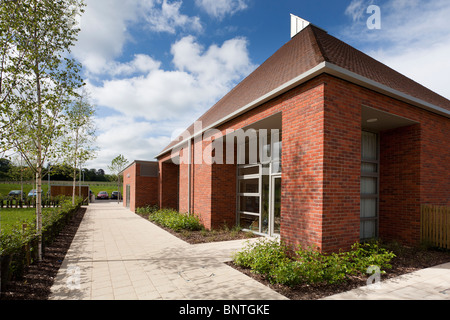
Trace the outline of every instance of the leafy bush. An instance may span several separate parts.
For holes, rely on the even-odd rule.
[[[392,267],[389,263],[395,256],[394,252],[389,251],[384,248],[380,247],[379,243],[373,242],[375,243],[355,243],[352,247],[350,251],[343,254],[347,260],[347,267],[349,272],[354,273],[365,273],[368,267],[372,265],[378,266],[382,271],[385,269],[389,269]]]
[[[136,213],[142,215],[146,215],[151,214],[159,210],[159,206],[157,205],[149,206],[149,205],[145,207],[140,207],[136,209]]]
[[[197,216],[193,215],[183,214],[173,210],[169,209],[161,209],[149,214],[149,220],[178,232],[182,230],[189,230],[194,231],[203,229],[203,225],[201,224],[200,220]]]
[[[275,240],[265,238],[261,238],[253,243],[247,243],[246,247],[241,251],[235,254],[234,261],[237,265],[247,268],[249,268],[253,271],[260,274],[269,274],[273,268],[275,268],[280,264],[284,264],[288,259],[288,252],[286,246]]]
[[[233,260],[235,264],[245,268],[250,268],[253,272],[263,274],[270,282],[292,286],[303,283],[308,284],[323,283],[333,284],[343,282],[349,275],[365,274],[369,266],[375,265],[381,269],[391,268],[389,262],[395,255],[387,250],[379,247],[377,243],[354,244],[350,251],[329,254],[325,254],[313,248],[300,248],[289,258],[288,248],[283,244],[275,240],[270,240],[264,239],[249,245],[234,255]]]

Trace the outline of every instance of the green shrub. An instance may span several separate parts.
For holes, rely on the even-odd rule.
[[[253,243],[248,242],[243,251],[237,252],[234,256],[234,261],[236,264],[245,268],[249,268],[256,273],[265,274],[269,274],[273,268],[274,268],[279,264],[285,263],[288,259],[288,251],[286,246],[278,241],[265,238],[261,238]]]
[[[154,212],[149,215],[149,220],[178,232],[182,230],[188,230],[192,231],[201,230],[204,228],[197,216],[180,213],[174,210],[168,209],[161,209]]]
[[[352,247],[350,251],[343,254],[347,260],[347,266],[348,272],[353,274],[358,273],[365,273],[368,267],[374,265],[378,266],[382,272],[385,272],[384,269],[389,269],[392,267],[389,263],[396,255],[392,252],[382,247],[376,242],[372,243],[355,243]]]
[[[325,254],[313,248],[299,248],[291,258],[288,254],[289,250],[285,245],[275,240],[262,239],[258,242],[248,245],[241,251],[234,255],[233,260],[235,264],[245,268],[249,268],[256,273],[262,274],[271,282],[291,286],[303,283],[307,284],[322,283],[334,284],[344,281],[348,276],[352,275],[365,274],[370,266],[378,266],[383,273],[386,268],[392,267],[389,263],[391,259],[395,257],[393,253],[381,247],[376,243],[354,244],[350,251],[329,254]]]
[[[151,214],[159,210],[159,206],[158,205],[148,206],[150,205],[144,207],[140,207],[136,209],[136,213],[142,215],[146,215]]]

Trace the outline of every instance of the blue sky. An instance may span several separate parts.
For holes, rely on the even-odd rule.
[[[450,15],[450,0],[421,1],[415,0],[167,0],[86,0],[86,11],[81,19],[81,32],[73,54],[83,65],[83,74],[97,110],[96,119],[99,151],[96,159],[85,164],[87,168],[105,169],[116,155],[122,154],[129,160],[152,160],[170,142],[171,138],[189,125],[290,39],[290,13],[297,15],[326,30],[331,34],[368,54],[444,96],[450,99],[450,27],[447,20]],[[371,5],[379,6],[381,14],[381,29],[369,30],[365,22],[372,15],[366,9]]]

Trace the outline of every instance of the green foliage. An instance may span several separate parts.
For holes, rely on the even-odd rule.
[[[0,256],[13,253],[22,247],[26,243],[36,236],[36,232],[35,217],[34,220],[30,219],[17,219],[16,222],[10,222],[8,228],[2,228],[0,232]],[[48,208],[43,211],[43,227],[42,231],[44,235],[47,232],[53,232],[52,229],[57,225],[63,223],[68,216],[81,205],[82,199],[77,197],[76,205],[73,205],[69,197],[62,201],[60,207],[52,208]],[[25,221],[29,227],[23,229],[22,225]],[[13,209],[10,212],[15,210],[28,211],[31,209]]]
[[[369,266],[378,266],[384,273],[383,269],[391,268],[389,261],[396,256],[393,253],[381,247],[376,243],[357,243],[353,245],[350,251],[328,254],[324,254],[314,248],[300,248],[290,257],[287,246],[275,240],[270,240],[264,239],[247,246],[241,251],[235,254],[233,260],[235,264],[245,268],[250,268],[253,272],[265,275],[268,280],[274,283],[290,286],[301,284],[327,283],[329,284],[342,283],[349,275],[366,274]]]
[[[261,274],[269,274],[273,268],[277,268],[278,265],[282,265],[288,261],[287,248],[282,244],[277,241],[264,238],[262,238],[253,243],[247,243],[247,246],[241,251],[235,254],[234,261],[236,264],[246,268],[250,268],[255,272]]]
[[[178,232],[182,230],[189,230],[193,231],[197,230],[201,230],[204,228],[200,221],[198,217],[194,215],[183,214],[173,210],[169,209],[161,209],[149,214],[149,220]]]
[[[27,256],[30,256],[33,261],[36,257],[38,237],[36,233],[36,225],[34,221],[27,220],[28,227],[23,228],[21,219],[16,222],[10,229],[2,229],[0,232],[0,257],[10,259],[8,274],[15,278],[20,278],[27,263]],[[44,241],[44,245],[51,243],[54,239],[68,222],[80,206],[82,202],[82,198],[77,198],[74,206],[71,200],[72,199],[68,198],[61,202],[61,206],[57,208],[49,208],[43,211],[43,223],[42,234]]]
[[[157,205],[149,206],[149,205],[145,207],[140,207],[136,209],[136,213],[142,215],[148,215],[153,213],[159,210],[159,206]]]

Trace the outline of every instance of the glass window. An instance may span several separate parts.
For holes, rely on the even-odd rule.
[[[259,232],[259,216],[250,215],[241,213],[240,215],[239,224],[240,222],[240,227],[244,229],[248,229],[252,231]]]
[[[371,163],[363,162],[361,167],[361,171],[364,173],[377,173],[377,169],[378,165],[375,163]]]
[[[245,167],[239,168],[238,176],[239,175],[240,176],[256,174],[259,174],[259,166],[253,166],[251,167]]]
[[[239,192],[242,193],[259,193],[259,179],[257,178],[255,179],[240,179],[239,182]]]
[[[377,199],[373,198],[368,199],[364,197],[361,201],[360,207],[361,215],[362,218],[376,217],[377,215]]]
[[[258,196],[240,196],[240,206],[239,210],[252,213],[259,214],[259,207],[260,197]]]
[[[369,132],[362,132],[362,142],[361,153],[362,159],[371,160],[377,161],[377,134]]]
[[[281,178],[276,178],[274,179],[273,194],[274,194],[273,201],[274,201],[273,206],[273,233],[276,234],[280,234],[281,209]]]
[[[261,225],[261,232],[267,234],[269,231],[269,186],[270,176],[268,175],[264,175],[261,177],[262,181],[262,192],[261,196],[262,200]]]
[[[361,190],[361,194],[365,194],[366,195],[371,194],[376,195],[377,193],[377,178],[373,177],[361,177],[361,186],[360,184]]]
[[[368,239],[375,238],[377,234],[376,227],[376,221],[374,220],[369,220],[367,221],[361,221],[360,226],[360,235],[361,239]]]

